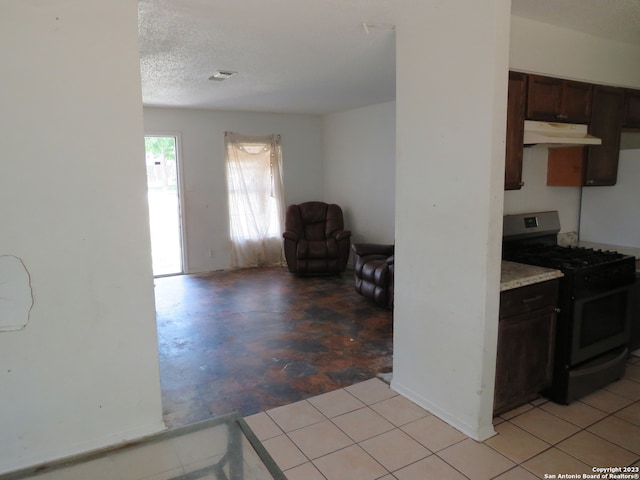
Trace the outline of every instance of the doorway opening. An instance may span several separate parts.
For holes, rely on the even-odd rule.
[[[145,151],[152,255],[153,271],[153,277],[179,274],[183,274],[182,224],[178,160],[177,136],[147,135],[145,139]]]

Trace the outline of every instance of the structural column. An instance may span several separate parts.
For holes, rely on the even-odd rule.
[[[510,1],[506,0],[457,0],[453,2],[415,0],[401,5],[396,28],[397,72],[396,255],[393,388],[473,438],[480,441],[493,435],[492,409],[498,320],[507,86],[509,51]]]

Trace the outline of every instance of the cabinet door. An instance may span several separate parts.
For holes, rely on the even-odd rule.
[[[527,78],[525,74],[514,72],[509,72],[508,96],[506,138],[505,165],[505,190],[515,190],[522,188],[522,176],[523,144]]]
[[[640,90],[635,90],[627,89],[625,93],[625,110],[623,126],[631,128],[640,128]]]
[[[502,413],[525,403],[535,398],[538,393],[551,385],[553,366],[553,355],[555,344],[556,312],[553,307],[549,306],[540,310],[502,319],[499,324],[494,405],[494,415]]]
[[[562,100],[561,111],[559,117],[559,121],[564,121],[574,123],[588,124],[591,120],[592,94],[592,85],[585,83],[565,80],[563,84]]]
[[[592,84],[536,75],[530,75],[529,80],[527,106],[527,118],[532,120],[561,122],[568,123],[589,123],[591,115]]]
[[[558,115],[560,114],[562,97],[562,88],[563,80],[561,79],[536,75],[529,75],[528,82],[528,93],[526,115],[526,119],[545,121],[558,121]]]
[[[592,120],[589,126],[589,133],[602,139],[602,144],[588,147],[587,160],[585,170],[585,186],[610,186],[616,184],[620,146],[620,140],[624,109],[624,89],[615,87],[599,86],[593,88]]]

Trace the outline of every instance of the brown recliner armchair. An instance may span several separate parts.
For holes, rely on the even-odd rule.
[[[285,217],[284,250],[289,272],[303,274],[336,274],[344,271],[349,257],[351,232],[344,229],[342,209],[338,205],[315,201],[291,205],[287,208]]]
[[[355,288],[356,292],[364,296],[372,299],[377,304],[386,308],[392,309],[394,300],[394,245],[387,245],[362,243],[352,245],[354,253],[354,268]]]

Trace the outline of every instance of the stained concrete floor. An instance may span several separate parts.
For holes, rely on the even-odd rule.
[[[284,267],[213,272],[206,275],[191,275],[157,278],[155,286],[163,409],[167,426],[180,426],[235,411],[245,416],[321,394],[390,372],[392,364],[392,314],[355,293],[351,269],[339,276],[302,277],[290,274]]]

